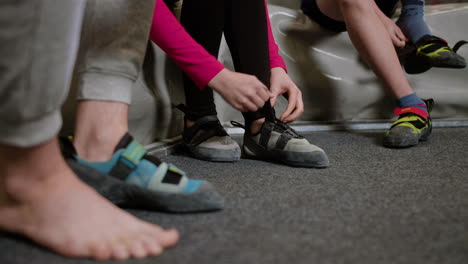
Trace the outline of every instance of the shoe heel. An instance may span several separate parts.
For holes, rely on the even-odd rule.
[[[254,159],[255,156],[252,154],[247,153],[251,151],[246,151],[246,146],[242,146],[241,151],[241,158],[248,159]]]

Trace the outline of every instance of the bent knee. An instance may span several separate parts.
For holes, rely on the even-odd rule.
[[[350,9],[367,10],[371,8],[374,0],[337,0],[338,3],[341,9]]]

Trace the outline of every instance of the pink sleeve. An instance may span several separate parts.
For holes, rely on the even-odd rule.
[[[279,54],[279,49],[274,39],[273,33],[272,32],[271,25],[269,17],[268,6],[266,0],[265,1],[265,5],[267,22],[268,30],[269,51],[270,63],[270,68],[280,67],[287,71],[287,68],[283,59]]]
[[[176,63],[194,82],[202,91],[205,88],[211,79],[219,73],[225,67],[215,57],[210,54],[188,34],[166,5],[163,0],[157,0],[154,12],[152,26],[150,36],[151,40],[172,58]]]

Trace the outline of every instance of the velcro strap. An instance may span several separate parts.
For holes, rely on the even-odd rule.
[[[124,150],[120,156],[119,160],[109,173],[109,175],[113,176],[119,179],[124,180],[127,178],[138,165],[143,157],[145,156],[147,152],[145,148],[139,143],[135,140],[134,139]]]
[[[437,42],[442,43],[448,46],[448,42],[445,40],[441,38],[436,37],[432,39],[431,42],[435,42],[433,43]]]
[[[195,121],[193,126],[189,128],[185,127],[183,135],[185,141],[186,141],[191,145],[197,145],[211,137],[216,136],[227,136],[227,134],[224,130],[217,117],[218,116],[206,116],[199,119]],[[199,133],[202,129],[204,133]]]
[[[423,118],[417,115],[412,115],[414,116],[407,116],[399,119],[390,127],[392,128],[398,126],[402,124],[410,124],[416,128],[419,129],[421,129],[427,126],[427,123],[421,120]]]
[[[185,176],[185,172],[183,171],[171,164],[168,164],[168,169],[165,176],[162,180],[162,183],[173,184],[178,185],[183,177]]]
[[[286,147],[287,143],[294,137],[291,134],[287,133],[283,133],[278,139],[275,146],[275,149],[282,150]]]
[[[453,48],[453,51],[456,52],[460,49],[459,48],[466,44],[468,44],[468,41],[460,40],[462,41],[457,42]]]
[[[146,153],[147,152],[143,145],[141,145],[138,141],[134,140],[126,147],[121,156],[121,159],[128,162],[130,166],[135,167],[136,167]]]
[[[128,165],[128,162],[123,162],[122,159],[119,159],[115,166],[110,170],[109,175],[113,176],[114,177],[123,181],[125,181],[127,178],[132,172],[134,168],[133,166]]]
[[[394,114],[399,116],[403,114],[412,113],[416,114],[427,120],[428,118],[428,113],[425,111],[417,107],[403,107],[401,108],[395,108],[394,110]]]
[[[196,130],[197,130],[203,126],[212,123],[219,123],[217,116],[213,115],[211,116],[205,116],[195,121],[193,126],[189,129]]]
[[[439,37],[433,36],[428,36],[420,39],[416,44],[416,46],[420,46],[424,44],[426,45],[432,43],[440,43],[445,45],[448,46],[448,42],[445,40]]]
[[[153,188],[151,189],[157,188],[157,186],[161,183],[176,185],[178,185],[182,179],[185,175],[185,173],[170,163],[162,162],[155,173],[148,183],[148,187]]]
[[[267,149],[269,140],[270,140],[271,134],[274,129],[275,123],[267,122],[265,122],[262,127],[261,132],[259,143],[260,145],[266,149]]]

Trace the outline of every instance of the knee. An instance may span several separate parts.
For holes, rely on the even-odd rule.
[[[337,0],[338,3],[342,11],[347,10],[353,10],[366,11],[366,12],[372,9],[372,4],[374,3],[370,2],[375,0]]]

